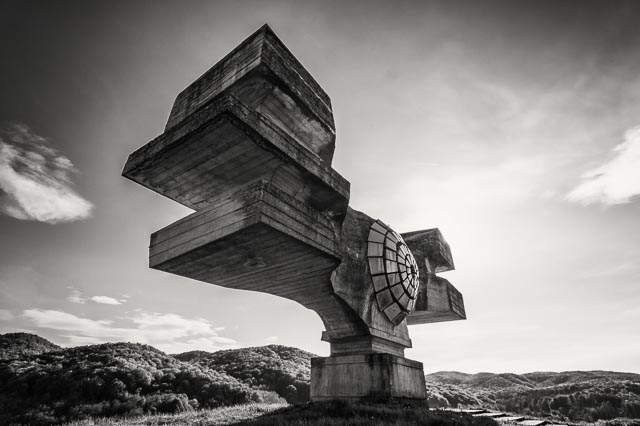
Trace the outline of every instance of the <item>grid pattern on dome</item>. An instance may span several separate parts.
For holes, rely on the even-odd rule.
[[[413,255],[400,235],[378,220],[371,225],[369,232],[367,254],[370,272],[378,307],[393,324],[398,325],[407,317],[414,307],[419,284],[419,274],[417,264]]]

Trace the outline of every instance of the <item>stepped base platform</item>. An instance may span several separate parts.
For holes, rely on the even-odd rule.
[[[335,399],[352,400],[367,400],[426,399],[426,388],[422,363],[398,356],[386,353],[369,353],[365,354],[351,354],[312,358],[311,363],[311,401],[319,401]]]

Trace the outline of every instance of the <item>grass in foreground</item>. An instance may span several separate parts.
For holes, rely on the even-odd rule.
[[[400,402],[386,403],[331,401],[292,406],[277,404],[251,404],[172,415],[158,415],[124,419],[96,419],[70,423],[69,426],[146,425],[195,425],[199,426],[212,425],[254,426],[277,425],[332,426],[336,425],[375,426],[389,425],[396,426],[421,425],[440,426],[454,425],[465,426],[496,426],[496,421],[486,418],[475,418],[469,415],[440,411],[429,411],[425,403],[413,402]]]
[[[245,404],[234,406],[180,413],[181,414],[168,414],[146,415],[137,417],[123,418],[109,418],[91,419],[73,422],[66,424],[68,426],[109,426],[113,425],[130,426],[139,426],[143,425],[147,426],[164,425],[181,426],[194,425],[198,426],[213,425],[234,425],[240,422],[251,420],[255,418],[270,412],[288,407],[288,404]]]

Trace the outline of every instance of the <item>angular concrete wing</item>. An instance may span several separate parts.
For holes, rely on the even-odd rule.
[[[318,313],[329,332],[337,334],[360,334],[364,328],[362,321],[333,293],[330,276],[340,261],[341,255],[333,233],[332,221],[315,210],[263,180],[216,197],[216,203],[198,211],[152,234],[151,238],[149,263],[151,268],[229,288],[264,292],[293,300]]]
[[[433,274],[425,274],[425,276],[421,276],[421,283],[415,307],[407,319],[407,324],[411,325],[440,322],[466,319],[466,314],[462,294],[447,280]]]
[[[218,194],[259,179],[268,179],[290,194],[320,210],[328,210],[339,216],[346,212],[349,196],[349,183],[325,162],[280,130],[269,118],[251,110],[234,97],[226,94],[213,99],[204,107],[130,155],[123,170],[123,176],[195,210],[206,207],[213,202]]]
[[[444,238],[439,230],[435,228],[426,230],[404,233],[402,236],[416,258],[420,269],[420,285],[415,308],[408,316],[406,324],[410,325],[466,319],[466,314],[462,294],[447,280],[436,275],[437,272],[442,272],[454,269],[454,264],[449,245]]]

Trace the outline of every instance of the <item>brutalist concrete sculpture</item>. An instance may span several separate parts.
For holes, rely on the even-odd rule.
[[[230,288],[259,291],[291,299],[318,313],[326,328],[321,338],[330,343],[331,356],[312,360],[311,393],[312,400],[339,398],[426,398],[422,363],[404,358],[404,349],[411,347],[407,325],[466,318],[462,296],[448,281],[435,275],[454,268],[449,246],[437,229],[398,234],[385,224],[349,207],[349,182],[330,167],[335,145],[335,126],[329,97],[266,24],[177,96],[164,133],[130,155],[122,175],[195,210],[193,214],[151,235],[149,267]]]

